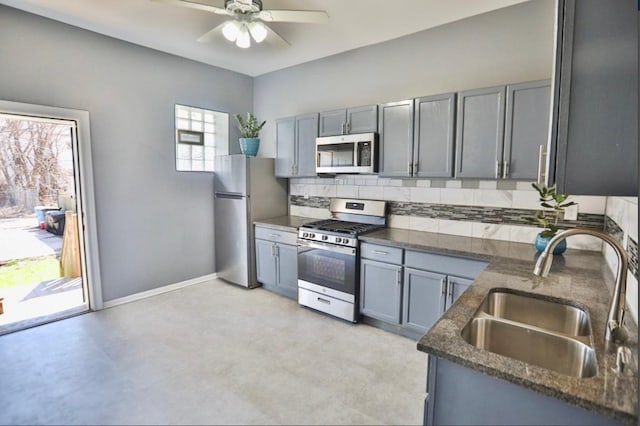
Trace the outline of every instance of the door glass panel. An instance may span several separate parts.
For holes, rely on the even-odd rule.
[[[352,255],[337,253],[326,250],[302,246],[298,248],[298,275],[300,279],[312,283],[354,295],[355,287],[355,269],[356,257]]]

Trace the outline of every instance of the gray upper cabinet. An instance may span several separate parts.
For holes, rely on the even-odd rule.
[[[371,105],[369,106],[365,106],[352,108],[348,108],[346,111],[347,118],[346,125],[346,132],[349,134],[366,133],[377,132],[378,116],[378,110],[377,105]]]
[[[320,123],[319,136],[333,136],[345,134],[350,134],[376,132],[378,120],[377,113],[377,105],[366,106],[320,112]]]
[[[454,149],[455,93],[450,93],[439,95],[419,98],[415,99],[415,120],[413,152],[413,176],[420,177],[453,177]]]
[[[318,136],[318,113],[296,116],[296,134],[297,156],[296,177],[311,177],[316,176],[315,166],[316,162],[315,158],[316,154],[316,139]]]
[[[321,112],[319,116],[319,136],[323,137],[326,136],[332,136],[339,135],[343,134],[345,130],[344,126],[346,122],[346,109],[339,109],[341,110],[336,110]]]
[[[597,0],[566,1],[560,0],[558,16],[564,18],[558,23],[559,33],[557,38],[556,65],[554,87],[554,105],[550,149],[548,183],[555,184],[560,193],[579,195],[638,196],[638,13],[636,0],[601,1]]]
[[[318,113],[303,115],[276,120],[276,152],[275,173],[277,177],[311,177],[316,176],[315,167],[315,140],[318,135]]]
[[[413,141],[414,119],[414,103],[412,99],[404,101],[387,103],[379,105],[379,141],[381,154],[380,163],[380,170],[379,174],[382,176],[411,176],[412,172]]]
[[[276,148],[275,171],[275,175],[279,177],[289,177],[294,176],[295,158],[295,117],[281,118],[275,122],[276,132]]]
[[[551,95],[550,79],[507,86],[504,149],[502,168],[502,178],[533,181],[537,179],[539,161],[538,157],[539,149],[547,144],[549,133],[550,93]]]
[[[458,93],[456,137],[456,161],[455,178],[476,178],[495,179],[501,176],[501,164],[502,160],[505,108],[505,86],[495,87],[465,91]]]

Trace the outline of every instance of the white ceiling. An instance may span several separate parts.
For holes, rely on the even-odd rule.
[[[360,47],[381,42],[500,8],[523,2],[528,0],[262,0],[265,9],[326,10],[329,16],[329,24],[270,23],[271,27],[292,45],[285,49],[276,49],[264,43],[257,45],[253,43],[250,49],[241,49],[223,39],[209,44],[198,43],[196,39],[224,21],[225,17],[211,13],[145,0],[0,0],[0,3],[82,28],[140,45],[253,76],[262,74]],[[224,7],[224,0],[196,0],[203,3]]]

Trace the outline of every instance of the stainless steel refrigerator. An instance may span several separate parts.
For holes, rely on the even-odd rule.
[[[258,286],[256,278],[254,231],[253,221],[275,217],[287,214],[287,197],[286,180],[275,178],[274,159],[250,157],[242,155],[215,156],[214,185],[215,258],[217,275],[226,281],[250,288]]]

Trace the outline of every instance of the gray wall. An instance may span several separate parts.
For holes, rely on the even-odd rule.
[[[180,58],[117,40],[0,5],[0,99],[90,111],[92,150],[103,297],[106,301],[214,272],[213,179],[211,173],[176,173],[174,154],[174,104],[178,103],[234,113],[253,110],[253,78],[244,75]],[[231,141],[238,137],[232,133]]]
[[[554,0],[536,0],[466,19],[383,43],[358,49],[256,77],[254,84],[254,112],[259,118],[269,121],[261,134],[260,156],[275,157],[275,134],[274,119],[291,115],[412,98],[421,96],[522,81],[550,78],[552,70]]]

